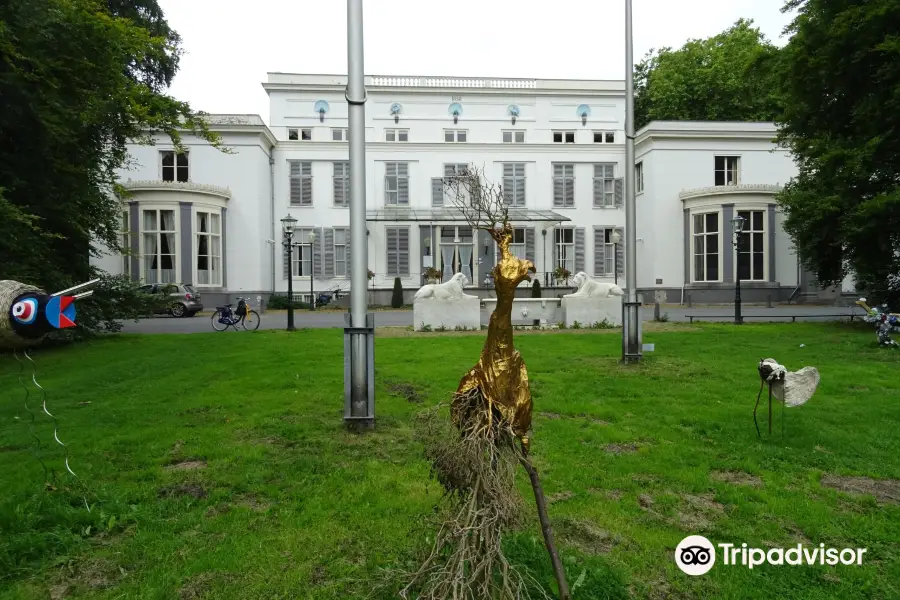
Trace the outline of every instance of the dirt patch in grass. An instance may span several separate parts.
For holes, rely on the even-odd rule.
[[[58,575],[64,581],[58,581],[49,589],[49,598],[61,600],[73,596],[78,590],[98,590],[114,586],[125,574],[124,570],[103,559],[84,558],[72,560],[65,564]]]
[[[638,498],[638,502],[641,508],[648,509],[653,506],[654,502],[651,496],[647,494],[641,494]]]
[[[822,486],[831,488],[848,493],[862,495],[873,495],[879,503],[900,504],[900,480],[889,479],[879,480],[863,477],[847,477],[831,475],[825,475],[820,482]]]
[[[266,512],[272,505],[272,503],[265,500],[254,494],[246,494],[239,499],[238,504],[255,512]]]
[[[398,396],[407,400],[409,403],[420,404],[426,399],[426,395],[421,392],[417,387],[409,383],[400,381],[388,381],[386,384],[386,389],[390,394]]]
[[[165,470],[170,471],[186,471],[206,468],[207,464],[206,461],[200,460],[189,460],[171,464],[165,467]]]
[[[213,506],[211,506],[207,509],[205,514],[207,518],[214,518],[219,516],[230,512],[232,508],[230,504],[224,503]]]
[[[609,444],[604,447],[604,451],[607,453],[616,455],[629,454],[633,453],[637,451],[639,447],[637,444],[632,443],[622,444]]]
[[[551,504],[568,500],[574,497],[575,495],[573,492],[566,490],[551,495],[547,497],[547,501]]]
[[[610,552],[618,542],[610,533],[598,527],[589,521],[583,519],[563,518],[554,523],[554,529],[559,531],[560,538],[566,543],[587,554],[602,554]]]
[[[551,420],[557,420],[562,418],[561,414],[549,412],[541,412],[537,414],[544,418]]]
[[[196,499],[207,498],[207,492],[200,485],[194,484],[183,484],[179,485],[169,486],[158,489],[158,498],[174,498],[186,496],[190,496]]]
[[[758,477],[742,471],[715,471],[710,475],[713,480],[738,485],[744,485],[752,487],[758,487],[762,485],[762,480]]]
[[[681,498],[686,506],[676,513],[676,524],[688,531],[699,531],[709,529],[717,518],[724,516],[724,506],[714,500],[712,494],[686,495]]]
[[[217,582],[227,583],[234,579],[231,574],[206,572],[199,574],[188,579],[179,590],[181,600],[198,600],[207,596]]]

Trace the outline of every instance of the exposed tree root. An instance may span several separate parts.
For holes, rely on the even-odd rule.
[[[521,525],[524,505],[515,487],[515,474],[522,456],[508,422],[487,410],[483,397],[477,389],[454,399],[457,409],[464,410],[469,418],[463,419],[461,431],[454,428],[441,413],[445,404],[424,412],[418,416],[417,436],[424,446],[426,458],[431,462],[432,473],[445,489],[442,520],[429,555],[415,572],[406,574],[407,585],[399,594],[404,599],[435,600],[524,600],[530,597],[527,584],[529,578],[511,565],[503,554],[501,539],[503,531]],[[540,586],[531,580],[531,588],[541,590]],[[546,593],[540,592],[542,598],[550,598]]]

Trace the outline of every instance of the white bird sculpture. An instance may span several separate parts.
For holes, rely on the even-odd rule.
[[[769,434],[771,434],[772,424],[772,397],[781,402],[783,407],[795,407],[806,403],[812,396],[817,388],[820,378],[818,370],[814,367],[804,367],[795,372],[790,372],[773,358],[761,359],[758,365],[758,372],[761,380],[761,384],[753,414],[758,436],[761,436],[756,418],[756,414],[762,391],[764,385],[769,384]],[[784,417],[782,413],[782,438],[783,434]]]

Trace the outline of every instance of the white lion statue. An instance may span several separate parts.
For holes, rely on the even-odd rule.
[[[468,283],[468,278],[462,273],[456,273],[446,282],[438,284],[428,284],[419,289],[414,296],[415,300],[432,298],[442,300],[457,300],[465,298],[474,298],[475,296],[468,295],[463,293],[463,286]]]
[[[598,282],[592,279],[584,272],[578,272],[573,279],[577,288],[576,292],[563,296],[570,298],[582,298],[601,297],[624,296],[624,292],[618,285],[614,284]]]

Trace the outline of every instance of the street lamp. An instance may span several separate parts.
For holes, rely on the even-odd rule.
[[[315,311],[314,283],[313,262],[314,247],[314,243],[316,239],[316,236],[314,232],[310,231],[307,244],[300,244],[303,245],[309,245],[310,249],[309,257],[310,255],[310,310]]]
[[[614,229],[611,237],[611,241],[614,246],[614,271],[615,283],[617,286],[617,267],[618,245],[621,240],[621,236],[618,231]]]
[[[292,255],[293,245],[293,233],[298,220],[289,215],[281,220],[284,236],[283,245],[287,250],[288,272],[288,308],[287,331],[295,331],[293,307],[293,290],[292,286],[293,274]]]
[[[731,220],[733,235],[733,244],[736,251],[735,280],[736,284],[735,293],[735,309],[734,324],[742,324],[741,305],[740,268],[739,269],[740,255],[740,242],[745,222],[744,218],[739,215]]]

